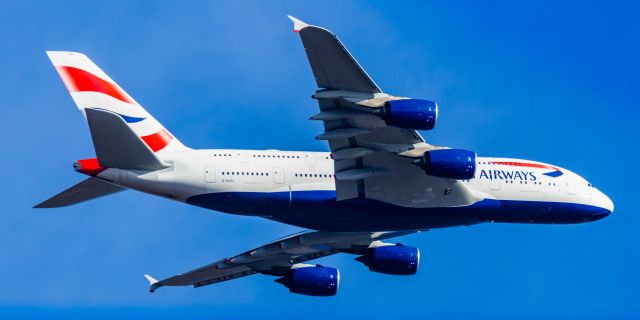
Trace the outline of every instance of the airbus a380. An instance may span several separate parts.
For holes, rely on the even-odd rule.
[[[391,238],[432,229],[492,222],[562,224],[593,221],[608,216],[614,209],[612,201],[582,177],[564,168],[535,161],[506,158],[479,157],[472,151],[430,145],[417,131],[433,129],[437,121],[438,105],[432,101],[391,95],[383,92],[331,31],[289,17],[301,39],[319,89],[313,94],[320,111],[310,119],[323,122],[324,130],[315,139],[328,141],[330,152],[213,149],[196,151],[184,145],[85,55],[74,52],[46,52],[78,107],[86,117],[97,157],[75,161],[74,169],[90,177],[35,207],[40,208],[62,207],[129,189],[164,197],[215,211],[266,218],[311,230],[279,239],[263,246],[160,281],[146,275],[151,292],[163,286],[203,286],[258,273],[273,276],[293,293],[317,296],[331,296],[337,293],[340,277],[337,269],[307,262],[336,253],[351,253],[371,271],[394,275],[409,275],[417,273],[420,257],[418,248],[385,241]]]

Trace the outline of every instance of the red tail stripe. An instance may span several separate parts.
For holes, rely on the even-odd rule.
[[[165,129],[151,135],[143,136],[141,137],[143,141],[147,144],[152,151],[156,152],[166,147],[173,138],[173,136]]]
[[[492,164],[505,165],[515,166],[528,167],[537,168],[548,169],[552,169],[558,171],[559,171],[559,169],[555,167],[547,165],[541,164],[532,163],[514,162],[491,162]]]
[[[84,70],[67,66],[58,66],[56,68],[67,88],[71,92],[86,92],[84,91],[99,92],[108,95],[114,98],[128,103],[135,104],[135,101],[125,92],[116,85],[92,74]]]

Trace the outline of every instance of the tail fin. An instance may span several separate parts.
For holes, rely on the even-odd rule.
[[[55,67],[77,106],[87,117],[87,109],[98,109],[105,110],[118,115],[134,134],[138,137],[155,153],[161,153],[188,149],[165,128],[84,54],[74,52],[52,51],[47,51],[48,56]]]
[[[90,200],[118,192],[124,190],[123,188],[100,179],[91,177],[75,185],[47,200],[33,207],[36,208],[54,208],[67,206]]]

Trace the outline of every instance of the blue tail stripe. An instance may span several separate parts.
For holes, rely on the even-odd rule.
[[[117,115],[119,115],[126,121],[124,122],[130,123],[134,123],[139,122],[143,120],[145,120],[145,118],[136,117],[128,116],[120,114]]]
[[[111,110],[100,108],[93,108],[97,110],[102,110],[115,113],[119,115],[126,123],[136,123],[144,120],[147,118],[129,116],[118,113]]]

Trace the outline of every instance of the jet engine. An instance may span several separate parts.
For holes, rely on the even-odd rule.
[[[420,257],[419,249],[415,247],[407,246],[400,244],[394,245],[387,245],[373,248],[369,248],[366,254],[356,258],[356,260],[368,266],[370,271],[394,275],[412,275],[416,273],[419,265]]]
[[[381,109],[381,116],[388,125],[404,128],[418,130],[430,130],[434,128],[437,119],[438,109],[437,104],[433,101],[417,99],[401,99],[401,100],[387,101]]]
[[[340,275],[338,270],[334,268],[321,266],[322,265],[311,265],[305,264],[303,265],[294,265],[285,276],[277,279],[275,281],[282,284],[289,289],[290,292],[300,294],[312,296],[331,296],[336,295],[339,284]]]
[[[460,180],[467,179],[471,179],[475,176],[476,164],[476,152],[460,149],[440,149],[427,152],[420,158],[415,163],[424,170],[426,174],[443,178],[456,179]]]

